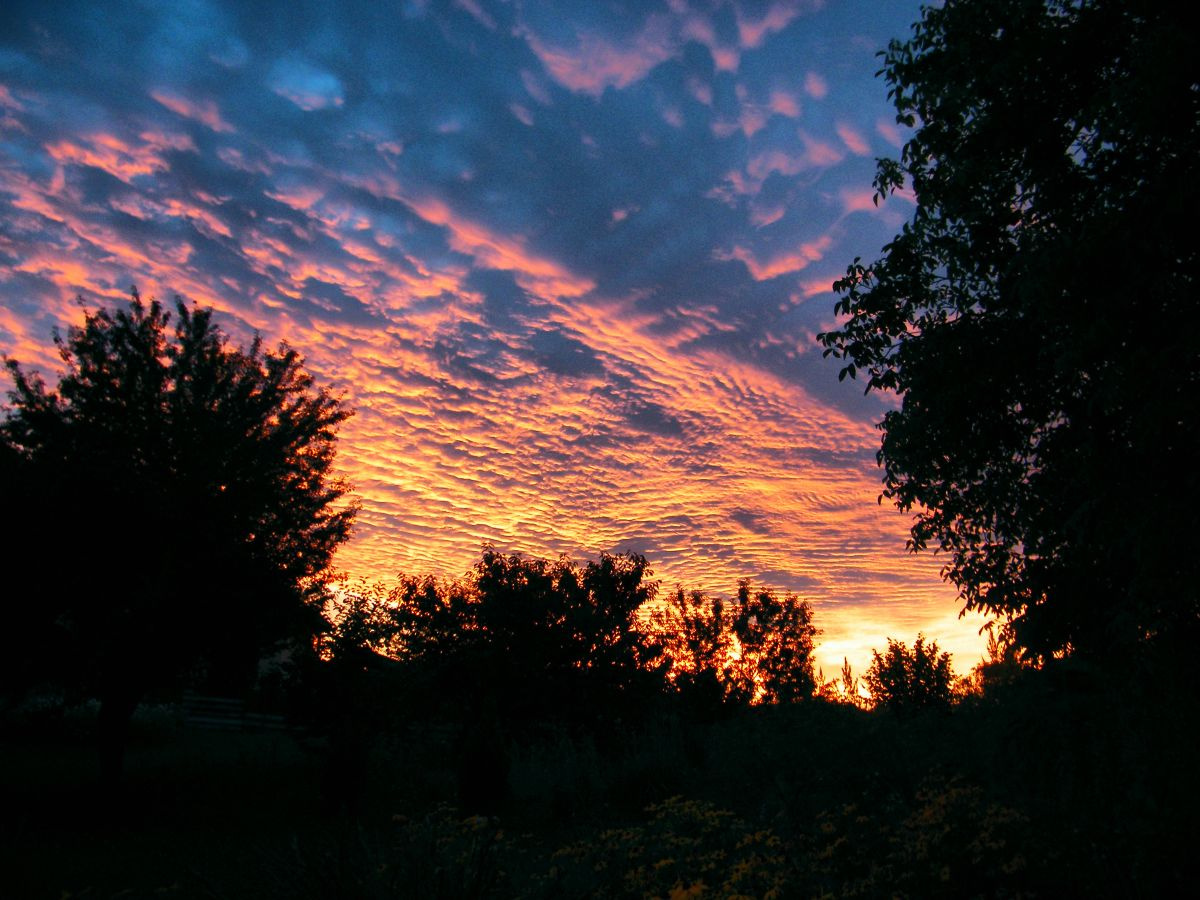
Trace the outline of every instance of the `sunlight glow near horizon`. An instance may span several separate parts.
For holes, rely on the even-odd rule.
[[[887,403],[837,379],[837,364],[822,360],[813,336],[833,323],[831,283],[856,255],[871,259],[913,211],[909,198],[870,203],[874,156],[895,155],[900,141],[873,51],[909,31],[918,3],[821,2],[634,5],[623,14],[591,4],[436,3],[304,5],[259,15],[217,0],[199,0],[170,11],[132,11],[119,4],[9,4],[0,44],[0,350],[49,376],[58,369],[50,329],[80,320],[74,300],[121,303],[134,283],[145,297],[176,295],[217,309],[219,323],[238,340],[289,340],[321,382],[344,391],[357,415],[342,427],[338,460],[363,505],[355,535],[336,560],[349,575],[388,582],[398,572],[460,576],[485,542],[530,556],[644,553],[662,584],[732,594],[740,577],[799,594],[814,604],[819,662],[832,678],[846,655],[860,674],[872,649],[925,632],[966,672],[983,651],[978,618],[960,619],[953,589],[940,581],[938,559],[904,552],[908,517],[878,503],[877,422]]]

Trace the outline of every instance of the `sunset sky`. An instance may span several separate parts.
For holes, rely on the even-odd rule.
[[[878,502],[877,423],[888,402],[837,378],[838,363],[823,359],[813,336],[834,324],[831,284],[857,255],[872,260],[915,208],[904,196],[872,206],[874,157],[896,155],[906,135],[896,127],[875,53],[893,36],[906,37],[919,5],[905,0],[804,0],[768,3],[562,3],[485,0],[258,4],[223,1],[8,3],[0,13],[0,351],[53,375],[51,330],[80,320],[76,294],[92,305],[124,300],[130,288],[216,307],[222,328],[242,343],[255,331],[297,345],[321,382],[343,390],[357,415],[342,428],[339,461],[363,505],[355,535],[336,561],[349,575],[386,580],[396,573],[461,575],[484,543],[536,556],[643,552],[662,582],[730,594],[743,576],[811,599],[822,634],[817,655],[830,676],[846,654],[859,670],[889,636],[911,642],[920,629],[953,652],[960,673],[980,659],[979,618],[959,619],[954,589],[940,582],[938,559],[905,553],[908,517]]]

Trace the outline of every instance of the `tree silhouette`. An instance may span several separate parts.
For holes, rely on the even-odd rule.
[[[708,596],[699,590],[687,594],[681,586],[651,615],[652,627],[661,637],[667,657],[671,662],[670,677],[674,688],[695,713],[711,714],[725,703],[731,673],[728,662],[732,649],[732,627],[725,610],[726,604],[721,598]]]
[[[939,653],[936,641],[925,645],[924,635],[919,635],[910,651],[904,643],[888,639],[887,652],[883,656],[872,650],[873,660],[863,678],[875,706],[891,709],[902,715],[929,708],[948,708],[953,698],[954,677],[948,653]]]
[[[654,629],[661,637],[672,664],[671,676],[677,690],[693,701],[707,707],[726,701],[739,704],[793,702],[813,696],[818,686],[812,663],[815,637],[819,632],[812,622],[811,605],[790,593],[781,597],[767,588],[754,589],[749,581],[741,581],[736,597],[728,602],[697,592],[687,595],[681,589],[651,616]]]
[[[473,570],[460,582],[440,583],[433,579],[405,578],[389,598],[391,633],[384,643],[394,655],[442,671],[445,689],[470,703],[489,708],[509,727],[522,728],[533,722],[559,721],[588,727],[637,715],[638,701],[659,690],[661,648],[638,628],[637,612],[653,598],[656,585],[645,581],[650,572],[644,558],[636,554],[604,555],[580,567],[566,558],[550,561],[503,554],[487,545]]]
[[[4,464],[15,476],[6,489],[11,515],[3,542],[22,589],[7,595],[5,614],[35,633],[52,635],[58,666],[67,660],[83,688],[99,696],[110,769],[119,769],[120,734],[140,697],[200,665],[211,687],[233,689],[246,683],[264,646],[280,639],[313,634],[321,620],[311,596],[318,592],[334,549],[347,538],[355,510],[343,500],[348,487],[332,475],[336,427],[350,415],[339,399],[314,384],[295,349],[264,351],[257,337],[248,349],[233,348],[207,311],[176,302],[175,320],[156,300],[145,305],[134,289],[127,309],[87,311],[84,324],[54,338],[66,369],[52,390],[13,359],[5,361],[15,384],[0,432]]]
[[[892,41],[882,65],[901,123],[916,129],[898,160],[879,161],[876,201],[908,185],[916,196],[916,214],[871,266],[856,260],[838,285],[841,327],[820,336],[828,354],[847,361],[841,376],[865,373],[868,390],[894,391],[903,401],[881,423],[885,495],[916,515],[909,546],[916,551],[931,546],[949,554],[944,573],[955,583],[966,606],[1010,621],[1018,643],[1040,657],[1073,650],[1117,660],[1131,643],[1196,631],[1200,559],[1190,547],[1200,522],[1194,449],[1200,445],[1200,306],[1195,301],[1199,247],[1191,237],[1200,184],[1200,92],[1196,91],[1195,34],[1163,5],[1135,0],[1000,0],[988,3],[952,1],[926,7],[909,42]]]

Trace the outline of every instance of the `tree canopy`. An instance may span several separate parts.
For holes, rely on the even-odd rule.
[[[889,639],[886,654],[872,651],[873,659],[862,680],[871,694],[871,700],[876,706],[890,709],[900,714],[907,714],[930,708],[948,708],[953,700],[955,677],[951,666],[949,653],[940,653],[936,642],[926,643],[923,635],[918,635],[911,650],[902,642]]]
[[[728,701],[736,703],[790,703],[814,696],[817,686],[812,657],[819,628],[814,626],[811,605],[790,592],[781,597],[768,588],[754,588],[748,580],[742,580],[735,597],[728,601],[699,592],[685,593],[681,587],[652,613],[651,624],[663,643],[675,689],[697,704],[710,706]]]
[[[347,485],[333,474],[336,429],[351,414],[339,398],[315,384],[298,353],[284,344],[268,352],[257,337],[248,348],[236,348],[213,322],[211,311],[176,302],[174,316],[155,300],[145,304],[134,289],[128,307],[87,311],[82,325],[54,338],[65,368],[53,388],[9,358],[5,361],[14,383],[0,429],[0,450],[7,517],[3,544],[11,590],[5,591],[5,614],[30,639],[18,656],[25,679],[72,674],[80,688],[129,709],[146,690],[170,684],[190,667],[200,666],[215,687],[233,688],[252,677],[259,653],[274,640],[312,634],[321,620],[308,595],[318,588],[335,549],[349,534],[356,507],[346,501]]]
[[[827,354],[846,361],[841,376],[865,375],[867,390],[894,391],[902,403],[881,420],[884,495],[915,515],[910,547],[940,549],[965,606],[1001,618],[1025,651],[1041,657],[1073,650],[1106,655],[1112,648],[1192,631],[1200,618],[1200,562],[1190,546],[1199,525],[1194,451],[1200,444],[1200,306],[1196,302],[1198,246],[1192,237],[1200,172],[1200,84],[1195,31],[1163,4],[1141,0],[951,0],[924,9],[909,41],[893,41],[881,57],[899,123],[915,128],[899,159],[878,161],[876,201],[909,187],[917,205],[912,219],[869,266],[857,259],[837,285],[839,326],[819,336]]]
[[[426,671],[439,694],[453,703],[498,717],[504,727],[517,730],[549,721],[596,725],[641,714],[638,705],[655,694],[662,682],[661,646],[639,628],[638,611],[653,599],[657,585],[646,580],[651,573],[644,558],[636,554],[604,555],[581,566],[564,557],[554,560],[523,558],[485,546],[478,562],[465,578],[449,582],[405,576],[381,603],[378,598],[356,614],[367,625],[360,639],[382,652]]]

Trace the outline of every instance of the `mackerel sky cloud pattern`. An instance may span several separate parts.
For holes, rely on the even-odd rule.
[[[354,576],[464,572],[484,541],[531,555],[642,551],[664,581],[729,593],[744,576],[811,598],[825,632],[819,654],[827,669],[923,629],[969,665],[979,656],[978,621],[957,619],[953,591],[938,580],[938,560],[905,554],[906,517],[878,503],[877,422],[886,402],[837,379],[837,364],[822,359],[813,336],[833,323],[831,283],[856,255],[871,259],[913,210],[903,196],[875,207],[869,196],[874,157],[893,154],[904,136],[891,119],[874,52],[917,17],[917,2],[528,3],[491,0],[258,4],[194,0],[160,5],[9,2],[0,14],[0,350],[51,375],[50,331],[79,320],[76,294],[90,304],[122,301],[130,288],[214,306],[231,335],[292,341],[322,380],[343,390],[358,414],[343,430],[340,459],[364,506],[356,533],[337,563]]]

